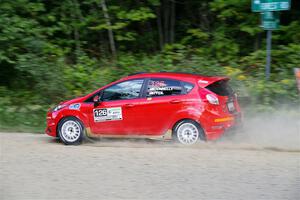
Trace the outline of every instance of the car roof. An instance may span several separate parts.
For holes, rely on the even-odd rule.
[[[184,81],[198,81],[199,85],[202,87],[206,87],[206,86],[211,84],[214,82],[221,80],[229,80],[229,78],[228,77],[220,76],[205,76],[198,74],[189,73],[177,72],[151,72],[153,73],[147,72],[141,72],[139,73],[131,74],[124,78],[124,79],[143,78],[150,78],[148,77],[157,78],[163,78],[178,79]]]
[[[203,88],[215,82],[222,80],[229,80],[229,78],[228,77],[220,76],[205,76],[197,74],[188,73],[176,72],[138,72],[140,73],[131,74],[126,77],[120,79],[104,86],[98,89],[93,92],[86,95],[86,97],[90,97],[104,88],[108,87],[114,84],[124,81],[133,79],[146,78],[163,78],[176,79],[181,81],[194,82],[198,82],[198,85]]]

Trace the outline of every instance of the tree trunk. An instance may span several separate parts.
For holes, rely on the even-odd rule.
[[[256,50],[260,49],[261,43],[261,33],[257,33],[256,37],[255,38],[254,47],[254,51],[258,51]]]
[[[76,9],[76,12],[77,20],[79,20],[81,23],[83,20],[82,12],[81,11],[79,2],[76,0],[74,0],[74,4]],[[76,27],[75,36],[77,42],[76,47],[77,45],[77,53],[78,55],[81,50],[80,34],[79,29],[78,31],[78,27]]]
[[[169,41],[170,37],[169,39],[169,21],[170,13],[169,4],[168,0],[165,0],[163,5],[164,9],[163,8],[164,12],[164,41],[165,45],[167,43],[169,43],[170,39]]]
[[[175,27],[176,13],[176,9],[175,5],[176,6],[174,1],[172,1],[171,4],[171,14],[170,18],[171,16],[170,21],[170,43],[174,43],[175,35]]]
[[[72,11],[74,11],[71,14],[74,24],[73,22],[73,35],[75,42],[75,51],[76,61],[74,62],[77,62],[77,58],[81,50],[80,31],[79,33],[78,22],[80,20],[82,20],[82,17],[79,4],[77,0],[73,0],[69,3],[73,4],[71,6]]]
[[[101,3],[102,11],[103,11],[107,26],[109,27],[108,30],[108,34],[110,46],[111,52],[113,57],[116,58],[117,54],[116,49],[114,38],[114,35],[112,29],[110,28],[111,26],[111,22],[107,8],[105,0],[102,0]]]
[[[158,28],[159,44],[161,50],[162,50],[164,45],[163,29],[162,25],[161,12],[161,8],[159,7],[158,6],[156,10],[157,16],[157,24]]]

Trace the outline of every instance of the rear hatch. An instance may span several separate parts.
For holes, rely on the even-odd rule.
[[[218,77],[208,80],[199,80],[199,86],[206,89],[210,92],[217,96],[219,102],[219,106],[222,108],[223,112],[230,113],[234,113],[239,112],[240,109],[237,100],[236,96],[232,88],[230,87],[229,82],[229,78],[223,77]]]
[[[207,89],[216,94],[220,96],[226,96],[230,97],[234,95],[234,93],[232,89],[229,85],[228,83],[228,79],[225,79],[221,80],[214,82],[211,84],[205,87]]]

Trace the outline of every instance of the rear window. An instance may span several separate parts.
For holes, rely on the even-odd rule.
[[[223,96],[229,96],[233,94],[233,90],[232,89],[229,85],[227,80],[221,80],[223,81],[218,81],[213,83],[213,84],[208,85],[206,88],[207,89],[218,95]]]

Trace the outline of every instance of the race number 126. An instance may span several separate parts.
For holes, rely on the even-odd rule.
[[[94,112],[94,116],[96,117],[107,116],[107,109],[95,109]]]

